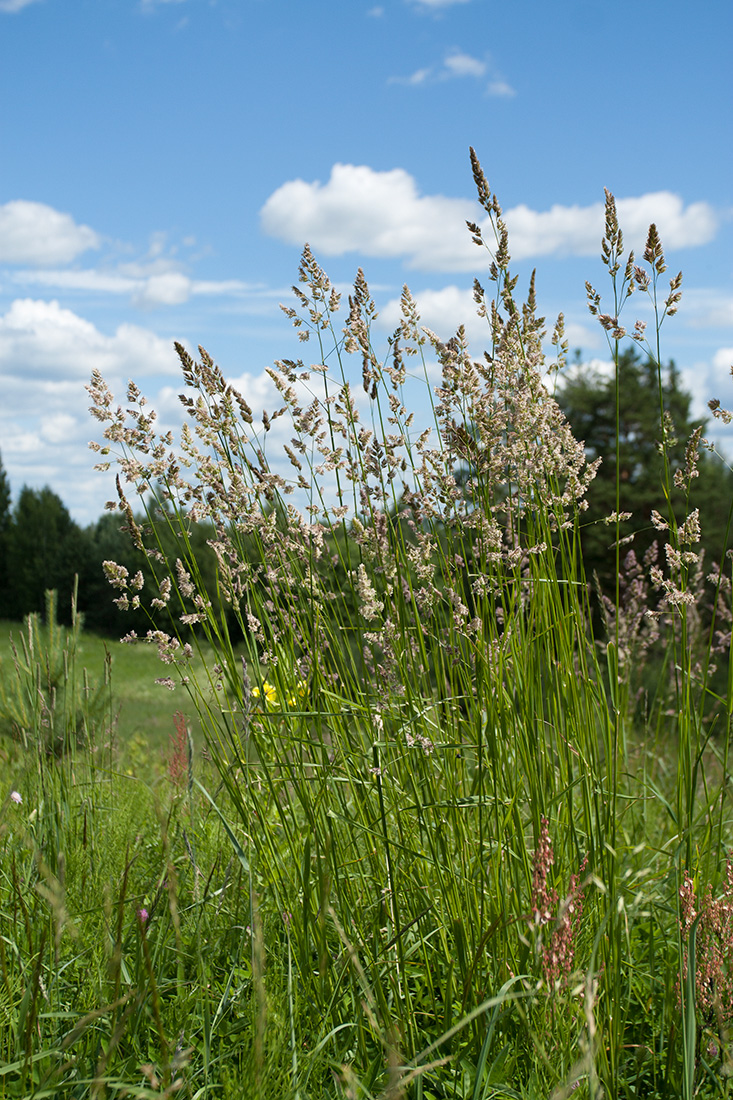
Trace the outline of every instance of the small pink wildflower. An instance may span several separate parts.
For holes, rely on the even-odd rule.
[[[17,804],[22,804],[23,800],[21,794],[17,791],[13,790],[10,795],[10,800]]]
[[[146,908],[143,907],[137,910],[137,916],[139,921],[142,926],[145,926],[149,916],[149,914]]]

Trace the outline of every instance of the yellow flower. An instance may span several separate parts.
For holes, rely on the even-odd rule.
[[[259,687],[252,688],[252,694],[255,698],[259,698],[263,693],[266,704],[277,705],[277,689],[267,681],[263,681],[262,692],[261,694]]]
[[[291,695],[288,699],[288,705],[292,707],[296,706],[299,700],[305,699],[307,692],[307,681],[300,679],[296,684],[296,694]]]

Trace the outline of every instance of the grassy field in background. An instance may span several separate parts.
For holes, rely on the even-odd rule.
[[[141,775],[154,774],[164,767],[171,737],[174,733],[174,713],[182,711],[190,724],[196,747],[200,745],[200,727],[195,710],[185,690],[179,686],[173,692],[154,682],[165,674],[165,669],[158,657],[156,648],[142,643],[131,645],[83,632],[78,645],[77,660],[82,669],[86,669],[91,686],[103,682],[106,653],[111,655],[112,713],[114,721],[114,736],[121,768]],[[14,671],[12,641],[19,647],[23,624],[0,619],[0,678],[12,677]],[[196,659],[193,667],[200,667],[201,661]]]

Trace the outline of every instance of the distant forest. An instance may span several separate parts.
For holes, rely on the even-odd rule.
[[[44,612],[46,589],[57,590],[59,620],[69,622],[72,594],[78,577],[78,609],[83,615],[86,629],[114,638],[133,630],[143,634],[151,627],[150,615],[143,609],[120,612],[113,602],[115,594],[103,575],[102,562],[109,559],[124,565],[132,575],[142,569],[148,591],[155,586],[146,557],[132,545],[121,512],[107,512],[95,523],[83,529],[74,521],[61,499],[49,488],[22,488],[13,506],[8,478],[0,460],[0,619],[21,621],[29,612]],[[581,540],[586,576],[611,596],[615,587],[614,528],[601,522],[616,508],[616,379],[578,367],[570,372],[557,396],[577,439],[584,441],[588,457],[604,460],[588,494],[589,509],[581,515]],[[656,365],[644,363],[633,348],[623,354],[619,363],[621,406],[619,415],[621,511],[633,513],[622,529],[640,562],[659,533],[650,522],[652,508],[664,515],[669,511],[661,490],[661,459],[659,453],[659,386]],[[702,447],[691,503],[687,504],[681,494],[673,503],[680,519],[693,507],[698,507],[707,563],[719,562],[731,544],[730,518],[733,501],[733,471]],[[705,422],[690,419],[691,395],[680,388],[678,371],[672,361],[662,371],[664,407],[672,417],[677,441],[670,449],[673,471],[684,464],[686,443],[696,427],[705,428]],[[207,544],[212,528],[200,522],[191,533],[202,575],[211,582],[209,591],[215,591],[215,558]],[[160,525],[160,537],[164,552],[174,560],[178,556],[165,522]]]

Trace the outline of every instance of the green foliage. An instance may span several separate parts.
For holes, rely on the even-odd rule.
[[[96,682],[90,682],[87,670],[78,668],[77,657],[82,622],[72,602],[71,627],[68,631],[57,622],[57,592],[46,591],[45,624],[37,612],[27,616],[17,644],[11,639],[14,675],[6,675],[0,659],[0,732],[22,743],[26,749],[31,745],[42,747],[45,752],[60,754],[102,729],[108,700],[108,667]]]
[[[45,611],[45,592],[51,589],[58,591],[61,612],[66,622],[75,587],[75,577],[85,571],[89,558],[90,546],[84,532],[71,518],[60,498],[47,487],[37,491],[24,486],[15,505],[7,531],[7,566],[8,574],[7,604],[3,616],[20,620],[27,613]]]
[[[194,553],[209,591],[216,591],[216,558],[208,543],[213,533],[209,524],[190,522],[187,526],[185,537],[186,552],[182,547],[182,538],[172,527],[169,517],[164,509],[150,518],[141,513],[133,520],[140,526],[149,526],[151,539],[166,565],[162,569],[130,540],[128,524],[121,521],[121,516],[107,512],[84,532],[91,546],[86,576],[80,579],[80,606],[87,628],[108,637],[118,638],[132,630],[143,636],[150,629],[171,629],[171,616],[168,610],[148,606],[132,607],[124,613],[115,605],[112,592],[101,565],[106,561],[114,561],[125,567],[132,576],[141,571],[146,589],[157,589],[161,573],[175,570],[175,563],[182,553]],[[236,635],[235,617],[230,614],[230,624]]]

